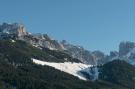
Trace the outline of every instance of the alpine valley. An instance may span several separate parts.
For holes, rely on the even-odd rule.
[[[127,41],[120,43],[119,47],[119,51],[111,51],[109,55],[107,55],[102,52],[98,50],[94,51],[90,51],[85,49],[81,46],[77,46],[69,43],[65,40],[59,41],[53,39],[46,34],[34,33],[34,34],[27,31],[24,25],[17,23],[4,23],[0,25],[0,89],[135,89],[135,43]]]

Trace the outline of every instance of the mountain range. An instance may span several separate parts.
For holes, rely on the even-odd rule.
[[[34,34],[27,31],[24,25],[17,23],[4,23],[0,25],[0,82],[0,89],[135,89],[135,84],[134,86],[135,78],[135,43],[127,41],[120,43],[119,47],[119,51],[111,51],[109,55],[108,55],[98,50],[94,51],[90,51],[85,49],[81,46],[77,46],[69,43],[65,40],[59,41],[53,39],[46,34],[34,33]]]

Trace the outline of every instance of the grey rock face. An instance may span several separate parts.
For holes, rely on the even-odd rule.
[[[103,52],[99,51],[95,51],[91,53],[95,56],[96,60],[99,60],[104,59],[105,55]]]
[[[46,34],[30,34],[26,31],[25,26],[22,25],[17,23],[10,24],[6,23],[2,23],[4,24],[0,25],[0,37],[2,38],[6,38],[10,37],[13,38],[15,37],[16,39],[25,41],[33,45],[34,46],[39,47],[43,47],[48,48],[52,50],[64,50],[64,47],[57,41],[52,39]]]
[[[110,57],[113,58],[119,56],[119,52],[115,51],[111,51],[110,53]]]
[[[22,40],[36,47],[41,48],[43,47],[48,48],[51,50],[56,50],[63,51],[70,55],[74,58],[78,59],[84,63],[89,64],[96,65],[97,63],[97,59],[98,61],[102,59],[103,59],[104,55],[104,54],[98,51],[92,52],[89,51],[84,49],[83,47],[79,46],[75,46],[71,44],[69,44],[65,41],[62,41],[61,43],[56,40],[54,40],[51,38],[46,34],[41,34],[39,33],[35,34],[31,34],[28,32],[26,30],[25,26],[21,25],[23,24],[14,23],[12,24],[4,23],[0,25],[0,38],[14,38],[18,40]]]
[[[128,54],[134,47],[135,49],[135,43],[134,42],[130,42],[128,41],[126,42],[121,42],[119,46],[119,56],[121,57]]]
[[[70,55],[74,58],[78,59],[82,62],[87,64],[98,65],[102,64],[101,65],[105,63],[119,58],[122,59],[129,59],[130,61],[135,60],[135,43],[133,42],[128,42],[130,41],[125,42],[121,42],[119,46],[119,52],[115,51],[110,52],[110,55],[106,55],[102,52],[100,51],[96,51],[92,52],[87,50],[80,46],[77,46],[70,44],[64,40],[62,42],[58,42],[58,41],[53,39],[46,34],[41,34],[39,33],[35,34],[31,34],[28,32],[26,30],[25,26],[21,24],[15,23],[11,24],[7,23],[4,23],[0,25],[0,38],[14,38],[18,40],[22,40],[36,47],[41,48],[43,47],[48,48],[51,50],[57,50],[65,52]]]
[[[103,53],[98,51],[92,52],[91,52],[87,50],[82,47],[78,46],[74,46],[74,45],[67,43],[65,40],[61,42],[65,48],[67,53],[71,55],[73,55],[71,56],[78,59],[82,62],[88,64],[96,65],[97,64],[97,60],[99,60],[103,58],[104,56],[104,54]]]
[[[97,65],[100,65],[105,63],[106,61],[106,56],[103,52],[99,51],[95,51],[91,53],[93,54],[96,61],[97,61]]]
[[[64,50],[63,44],[62,46],[58,41],[52,39],[46,34],[34,34],[32,35],[25,36],[25,39],[24,40],[31,43],[33,45],[37,47],[42,47],[49,48],[51,50],[61,50],[59,51]]]
[[[0,25],[0,31],[1,33],[14,34],[18,36],[19,37],[23,36],[28,34],[26,31],[25,27],[23,25],[16,23],[10,24],[6,23],[2,23],[4,24]]]

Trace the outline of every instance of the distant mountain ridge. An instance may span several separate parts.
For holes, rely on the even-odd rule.
[[[26,31],[26,29],[24,25],[17,23],[10,24],[6,23],[2,23],[4,24],[0,25],[0,32],[1,38],[5,38],[9,36],[12,37],[14,37],[16,39],[23,40],[27,42],[32,44],[33,45],[37,46],[41,47],[40,46],[52,49],[53,50],[64,50],[64,47],[57,42],[57,41],[52,39],[46,34],[39,34],[41,33],[36,34],[32,34]]]
[[[13,39],[22,40],[26,42],[31,44],[33,46],[41,49],[44,48],[49,48],[51,50],[58,50],[68,54],[69,55],[70,55],[74,58],[78,59],[82,62],[86,64],[99,65],[100,65],[104,64],[108,62],[119,58],[120,59],[126,59],[126,61],[132,64],[135,64],[135,43],[133,42],[125,41],[127,42],[121,42],[119,46],[119,52],[115,51],[111,51],[110,54],[111,55],[107,55],[102,52],[97,50],[92,52],[83,48],[84,47],[74,45],[69,43],[65,40],[64,40],[60,42],[56,40],[53,39],[46,34],[37,33],[33,34],[27,31],[25,26],[21,24],[17,23],[4,23],[0,25],[0,39],[6,39],[10,38]]]
[[[0,25],[0,38],[3,39],[9,38],[13,39],[22,40],[28,43],[29,43],[34,46],[40,48],[44,47],[45,48],[49,48],[51,50],[57,50],[62,51],[70,55],[74,58],[76,58],[83,62],[83,63],[95,65],[96,63],[96,55],[95,55],[91,52],[87,50],[82,47],[73,45],[71,44],[67,44],[67,45],[63,42],[65,41],[59,42],[56,40],[54,40],[51,38],[46,34],[39,34],[41,33],[32,34],[29,32],[27,32],[25,26],[21,24],[17,23],[4,23]]]
[[[110,55],[106,55],[102,52],[97,50],[98,51],[89,51],[80,46],[76,46],[71,44],[64,40],[61,42],[53,39],[46,34],[42,34],[38,33],[34,34],[28,32],[24,25],[16,23],[11,24],[3,23],[0,27],[0,83],[0,89],[134,89],[135,87],[134,83],[135,81],[135,43],[127,41],[125,42],[121,42],[119,46],[119,51],[110,51]]]

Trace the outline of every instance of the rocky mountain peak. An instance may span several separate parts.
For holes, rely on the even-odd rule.
[[[0,25],[0,31],[1,33],[14,34],[18,36],[18,37],[23,36],[28,34],[24,25],[17,23],[11,23],[13,24],[9,23],[4,23]]]
[[[45,40],[49,41],[54,40],[46,34],[36,33],[37,34],[32,34],[35,38]]]
[[[105,56],[106,55],[102,52],[97,50],[97,51],[92,52],[93,56],[94,54],[95,56],[98,60],[104,58]]]
[[[16,40],[22,40],[34,46],[42,49],[43,48],[49,48],[51,50],[56,50],[64,52],[70,55],[74,58],[78,59],[82,62],[87,64],[91,64],[94,65],[98,63],[101,64],[108,62],[110,59],[110,61],[118,58],[126,58],[135,59],[135,44],[134,42],[124,41],[126,42],[121,42],[119,46],[119,52],[116,51],[110,52],[110,55],[106,55],[102,52],[100,51],[96,51],[90,52],[92,51],[87,50],[81,46],[74,45],[69,43],[65,40],[64,40],[61,42],[58,41],[53,39],[49,36],[46,34],[37,33],[35,34],[29,34],[29,32],[27,32],[25,26],[21,24],[17,23],[2,23],[4,24],[0,24],[0,39],[7,38],[14,39],[14,35]]]
[[[119,56],[123,56],[128,54],[126,53],[128,53],[133,49],[135,48],[135,43],[134,42],[124,41],[126,42],[121,42],[119,46]]]
[[[10,38],[10,39],[13,38],[20,40],[22,40],[26,42],[31,44],[32,45],[36,47],[43,47],[48,48],[52,50],[64,50],[64,48],[62,44],[61,44],[56,40],[54,40],[46,34],[37,33],[35,34],[29,34],[29,32],[27,32],[25,26],[21,24],[17,23],[4,23],[0,25],[0,37],[1,39]]]

